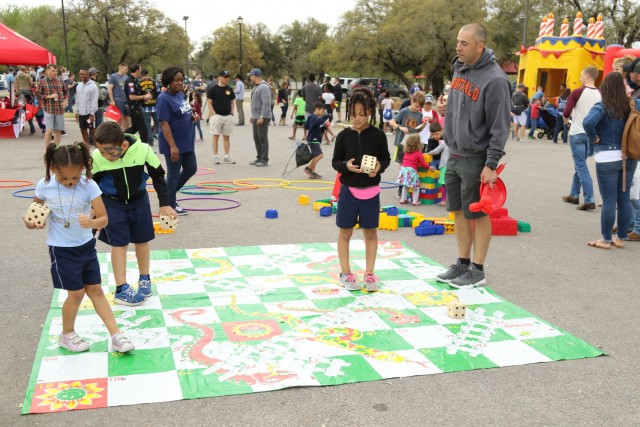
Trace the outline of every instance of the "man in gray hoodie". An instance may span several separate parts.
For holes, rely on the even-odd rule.
[[[249,164],[259,167],[263,167],[267,166],[269,161],[268,154],[269,149],[268,134],[269,125],[272,118],[271,111],[271,89],[268,83],[264,81],[261,70],[259,69],[252,69],[248,74],[251,81],[255,86],[251,94],[251,116],[250,121],[253,127],[253,136],[257,154],[256,160]]]
[[[496,62],[493,51],[485,46],[487,35],[485,28],[481,24],[473,23],[462,27],[457,36],[457,57],[453,62],[454,73],[448,100],[444,129],[444,139],[450,152],[445,178],[447,193],[447,211],[455,213],[455,225],[459,259],[448,271],[437,276],[438,280],[456,288],[471,288],[485,284],[484,265],[491,237],[491,220],[484,212],[470,212],[469,204],[479,201],[480,195],[479,183],[486,183],[492,188],[497,179],[496,168],[504,153],[504,147],[510,133],[511,86],[505,73]],[[474,251],[472,263],[471,256],[472,246]]]

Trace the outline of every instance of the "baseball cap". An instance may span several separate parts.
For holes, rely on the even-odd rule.
[[[262,72],[261,70],[256,68],[257,69],[252,69],[248,74],[248,76],[262,76]]]
[[[432,103],[433,105],[433,97],[431,95],[427,95],[426,97],[425,95],[425,103]]]
[[[630,63],[624,65],[622,70],[628,73],[632,72],[636,72],[638,71],[634,71],[637,67],[637,66],[640,62],[640,58],[636,58],[635,60]]]
[[[96,74],[101,72],[97,69],[98,68],[92,67],[91,68],[90,67],[88,71],[89,73],[90,74]]]
[[[230,75],[228,71],[224,70],[222,71],[217,75],[220,77],[229,77]]]

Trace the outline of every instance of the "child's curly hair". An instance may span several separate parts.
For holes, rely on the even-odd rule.
[[[403,149],[404,153],[411,153],[417,151],[422,151],[423,145],[420,139],[420,134],[413,134],[408,136],[404,142],[404,147]]]

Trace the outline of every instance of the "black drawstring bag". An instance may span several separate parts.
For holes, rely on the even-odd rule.
[[[298,144],[297,148],[291,156],[288,162],[282,175],[284,177],[288,176],[297,168],[304,165],[308,164],[314,157],[308,144],[303,142]],[[292,170],[287,170],[295,155],[296,165]]]

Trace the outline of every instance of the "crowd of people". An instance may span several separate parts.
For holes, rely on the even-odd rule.
[[[497,180],[497,168],[509,138],[523,142],[526,127],[532,140],[541,122],[556,144],[559,138],[570,145],[575,171],[570,191],[562,200],[588,212],[597,208],[587,161],[593,154],[602,203],[601,238],[588,242],[589,246],[605,249],[622,248],[626,240],[640,241],[640,202],[636,161],[622,157],[622,130],[630,111],[630,98],[640,110],[640,59],[622,58],[614,63],[614,69],[596,89],[599,71],[591,66],[582,70],[581,87],[572,91],[562,84],[555,98],[546,97],[541,86],[530,98],[526,87],[520,84],[512,95],[511,84],[486,45],[487,32],[481,24],[467,24],[458,32],[452,80],[437,98],[413,85],[410,98],[399,106],[382,85],[355,89],[348,99],[336,77],[319,84],[312,73],[303,87],[293,93],[287,79],[278,82],[255,67],[247,75],[251,88],[248,113],[257,157],[249,164],[260,168],[269,166],[269,126],[285,126],[288,113],[293,121],[293,141],[299,130],[313,157],[304,170],[310,179],[320,179],[316,167],[323,157],[322,145],[335,144],[330,165],[339,173],[338,228],[339,283],[348,290],[378,291],[375,267],[379,222],[381,174],[395,161],[398,165],[398,195],[401,204],[419,204],[418,167],[439,169],[445,190],[442,205],[454,214],[458,257],[448,270],[436,279],[455,288],[471,288],[485,284],[484,266],[491,239],[491,220],[484,212],[472,212],[468,207],[480,199],[480,182],[493,187]],[[235,126],[244,126],[245,76],[237,74],[230,85],[231,74],[224,70],[204,81],[199,73],[190,82],[181,67],[167,67],[156,82],[140,64],[120,64],[103,89],[98,82],[100,71],[95,68],[80,68],[77,83],[69,72],[53,64],[41,69],[22,67],[15,77],[10,70],[9,87],[22,102],[38,104],[42,112],[39,121],[46,147],[46,176],[37,184],[35,202],[49,204],[51,211],[48,239],[54,287],[69,291],[63,310],[63,330],[59,339],[60,346],[74,352],[88,351],[89,345],[75,332],[74,322],[81,299],[87,294],[111,334],[113,350],[130,351],[135,346],[115,325],[112,312],[102,294],[92,229],[99,229],[98,239],[111,246],[111,261],[116,282],[115,303],[131,306],[143,304],[153,293],[150,266],[150,243],[154,233],[146,181],[149,176],[158,197],[160,215],[172,218],[188,214],[176,201],[177,192],[197,173],[196,136],[203,142],[202,121],[208,123],[214,164],[231,164],[231,135]],[[349,259],[349,243],[356,225],[364,230],[366,261],[363,282],[352,272]],[[60,145],[65,110],[74,112],[85,144]],[[140,272],[137,287],[126,281],[126,252],[133,242]],[[331,130],[332,123],[342,123],[342,111],[351,123],[336,135]],[[374,156],[375,165],[363,167],[363,156]],[[434,158],[428,166],[424,159],[425,152]],[[280,107],[279,122],[275,121],[275,106]],[[28,228],[44,228],[25,220]],[[164,167],[154,147],[156,139]],[[394,154],[389,153],[389,140],[393,141]]]

